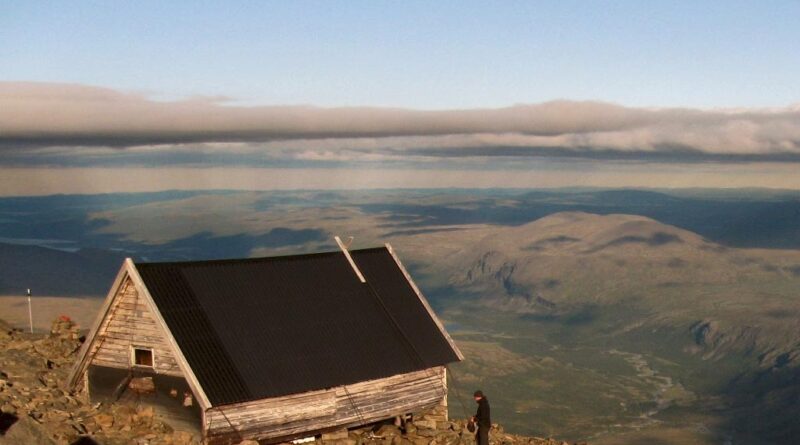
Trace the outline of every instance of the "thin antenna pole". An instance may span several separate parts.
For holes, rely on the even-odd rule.
[[[353,270],[359,279],[361,283],[365,283],[366,281],[364,277],[352,258],[344,243],[341,240],[339,236],[335,236],[334,238],[340,248],[346,257]]]
[[[30,334],[31,333],[33,333],[33,326],[32,311],[31,294],[31,290],[27,288],[27,298],[29,313]]]

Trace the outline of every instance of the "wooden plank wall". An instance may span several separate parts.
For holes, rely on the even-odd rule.
[[[337,427],[351,427],[370,423],[408,413],[424,411],[444,402],[446,395],[445,372],[443,366],[421,371],[320,391],[212,408],[206,412],[206,424],[208,444],[216,445],[237,443],[243,439],[269,440],[278,438],[285,439],[306,435]]]
[[[153,349],[154,368],[157,373],[178,376],[183,376],[163,332],[157,324],[145,301],[139,295],[132,281],[129,277],[120,287],[118,295],[99,329],[92,348],[89,352],[92,364],[126,369],[131,367],[131,346],[138,346]]]

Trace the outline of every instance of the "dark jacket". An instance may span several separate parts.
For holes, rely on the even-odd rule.
[[[477,411],[475,415],[476,422],[479,427],[483,427],[488,428],[491,426],[490,409],[488,400],[484,395],[478,402],[478,407]]]

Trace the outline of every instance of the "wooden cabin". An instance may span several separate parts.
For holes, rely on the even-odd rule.
[[[265,443],[284,441],[338,429],[359,426],[447,405],[446,365],[464,358],[390,246],[379,248],[279,257],[172,263],[139,263],[126,259],[84,344],[68,380],[69,390],[86,392],[92,401],[131,401],[153,405],[158,413],[182,427],[189,425],[209,444],[228,444],[250,439]]]

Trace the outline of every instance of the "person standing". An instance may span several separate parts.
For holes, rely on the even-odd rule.
[[[474,392],[474,399],[478,405],[477,411],[475,415],[472,419],[477,426],[477,430],[475,434],[477,445],[489,445],[489,440],[488,435],[491,427],[490,408],[488,400],[480,390]]]

